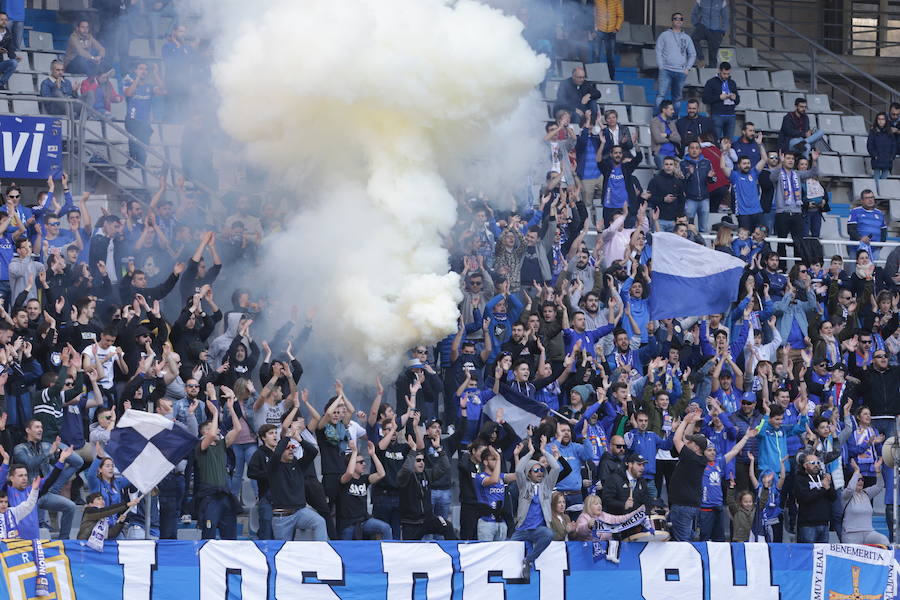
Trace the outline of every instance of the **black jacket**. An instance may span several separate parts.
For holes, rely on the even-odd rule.
[[[660,220],[673,221],[679,216],[684,215],[684,182],[673,174],[672,176],[660,170],[650,181],[648,185],[648,190],[651,194],[651,204],[653,208],[659,208],[660,212],[659,216]],[[669,203],[664,200],[665,196],[670,194],[676,197],[673,202]]]
[[[734,93],[736,97],[733,104],[726,104],[719,96],[723,93],[722,86],[723,82],[718,75],[705,82],[704,89],[702,95],[702,101],[709,106],[709,111],[711,115],[734,115],[736,105],[740,104],[740,98],[737,85],[731,77],[728,81],[728,88],[730,93]]]
[[[779,133],[778,146],[781,151],[786,152],[790,151],[790,139],[801,137],[806,137],[806,132],[810,130],[810,122],[807,114],[799,116],[793,111],[786,114],[783,118],[782,124]]]
[[[797,526],[825,525],[830,523],[831,517],[831,505],[837,496],[833,483],[830,488],[826,490],[819,485],[822,475],[811,476],[803,470],[797,473],[795,477],[795,497],[798,503],[798,511]]]
[[[312,463],[318,453],[318,448],[304,440],[299,441],[304,453],[300,459],[295,458],[286,463],[280,460],[291,438],[284,436],[273,451],[273,458],[265,465],[269,483],[272,507],[276,509],[301,509],[306,506],[305,479],[305,474],[307,466]]]
[[[637,479],[631,495],[634,504],[627,510],[624,505],[629,497],[629,485],[627,475],[623,472],[615,472],[604,482],[601,494],[603,508],[607,513],[619,515],[625,514],[642,505],[648,505],[651,499],[646,480],[642,477]]]
[[[260,445],[256,452],[252,456],[247,466],[247,477],[254,480],[258,483],[258,498],[268,498],[269,493],[268,472],[268,463],[273,460],[274,452],[264,445]]]
[[[872,364],[863,374],[860,392],[862,396],[864,405],[870,408],[872,416],[888,416],[892,417],[900,413],[900,366],[890,366],[884,371],[878,371]]]
[[[400,491],[400,509],[401,523],[419,524],[424,522],[426,518],[434,516],[431,498],[431,481],[439,480],[450,469],[449,460],[446,455],[441,449],[433,468],[427,468],[421,473],[414,473],[415,457],[421,452],[413,451],[409,452],[404,463],[399,472],[397,478]]]
[[[624,461],[624,454],[620,459],[610,452],[605,452],[601,458],[598,468],[598,480],[606,487],[606,482],[611,480],[613,474],[618,474],[624,477],[625,466]]]
[[[701,133],[712,132],[715,136],[715,127],[711,118],[698,115],[696,118],[692,119],[686,116],[678,119],[675,123],[676,128],[681,136],[681,145],[686,148],[689,142],[698,140]]]
[[[0,60],[18,59],[16,52],[17,47],[15,36],[11,28],[7,27],[6,34],[0,42],[0,47],[4,53],[0,56]]]
[[[601,95],[594,84],[585,81],[580,85],[576,85],[571,77],[570,77],[560,83],[557,93],[557,99],[554,106],[554,112],[560,109],[564,109],[570,112],[573,122],[576,121],[575,109],[583,111],[588,108],[588,104],[582,103],[583,95],[590,94],[592,99],[599,99]]]

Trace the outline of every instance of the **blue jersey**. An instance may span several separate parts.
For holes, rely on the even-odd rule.
[[[701,507],[719,507],[724,505],[723,499],[722,484],[724,479],[725,471],[724,457],[718,457],[712,462],[707,462],[704,472],[702,482],[702,488]]]
[[[762,213],[759,188],[759,172],[752,167],[751,170],[746,174],[738,170],[733,170],[730,176],[730,180],[733,186],[733,195],[735,199],[736,209],[736,215],[749,215]]]
[[[484,473],[476,473],[474,484],[476,497],[479,503],[488,506],[492,513],[481,517],[481,520],[493,522],[497,521],[496,513],[501,506],[504,498],[506,486],[504,482],[504,474],[500,473],[500,478],[498,482],[492,485],[488,486],[483,485],[484,480],[488,478],[490,474]]]
[[[874,241],[880,241],[882,229],[886,227],[886,223],[883,212],[875,208],[869,210],[860,206],[851,209],[847,224],[856,224],[859,237],[869,236]]]
[[[606,193],[603,199],[603,204],[604,208],[616,209],[624,207],[628,200],[628,195],[625,183],[625,176],[621,164],[612,168],[606,186]]]
[[[153,86],[147,83],[137,85],[134,93],[131,97],[127,97],[127,108],[126,119],[149,122],[151,117],[151,109],[152,99],[154,95]],[[134,82],[136,76],[134,73],[126,75],[122,82],[123,88],[129,88]]]
[[[14,243],[12,239],[12,234],[9,230],[0,237],[0,281],[9,281],[9,264],[15,253]]]

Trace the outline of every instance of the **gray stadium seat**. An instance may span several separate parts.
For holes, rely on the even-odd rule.
[[[757,49],[753,48],[743,48],[739,47],[735,49],[735,54],[738,64],[742,67],[752,67],[760,65]]]
[[[628,112],[628,108],[626,105],[618,104],[604,104],[604,110],[616,110],[618,117],[618,121],[621,123],[631,123],[631,121]]]
[[[823,115],[818,115],[818,128],[829,134],[836,134],[847,133],[842,126],[841,117],[836,115],[821,114]]]
[[[636,25],[632,24],[631,29],[631,42],[635,44],[648,45],[655,45],[655,39],[650,25]]]
[[[645,190],[649,184],[650,179],[653,177],[654,173],[653,169],[639,168],[632,172],[641,184]]]
[[[844,155],[845,154],[852,155],[856,153],[853,147],[853,140],[851,136],[835,135],[828,135],[828,144],[834,152]]]
[[[684,85],[694,87],[702,87],[705,82],[700,81],[699,73],[697,68],[691,68],[686,77]]]
[[[34,30],[28,31],[28,47],[34,49],[54,50],[53,41],[53,37],[51,33],[43,32]]]
[[[747,87],[753,89],[770,89],[771,87],[769,72],[764,70],[752,70],[747,72]]]
[[[881,198],[894,199],[900,199],[900,180],[894,179],[882,179],[877,181],[878,189],[877,195]],[[900,217],[900,213],[892,216],[896,217]]]
[[[560,76],[563,78],[567,78],[571,76],[573,69],[578,68],[584,68],[584,64],[579,61],[562,61],[560,68]]]
[[[649,125],[644,125],[642,124],[637,126],[638,134],[639,144],[649,147],[651,138],[651,134]]]
[[[47,75],[50,71],[52,61],[56,59],[59,55],[40,52],[34,52],[32,55],[33,68],[36,72]]]
[[[35,95],[36,91],[34,81],[31,74],[23,73],[14,73],[10,78],[8,83],[10,92],[24,94]]]
[[[747,89],[741,89],[739,93],[741,101],[738,107],[739,109],[748,110],[760,110],[758,94],[757,90]]]
[[[622,100],[618,84],[606,83],[599,83],[595,86],[602,93],[601,100],[602,104],[611,103],[620,103]]]
[[[623,85],[623,101],[632,105],[636,105],[647,104],[645,88],[641,86],[631,85]]]
[[[639,124],[649,124],[653,116],[653,107],[636,105],[632,104],[630,107],[630,115],[633,122]]]
[[[616,36],[617,43],[623,44],[627,44],[631,43],[632,38],[631,31],[631,23],[626,20],[622,24],[620,29]]]
[[[870,190],[875,191],[878,195],[877,186],[875,180],[871,178],[861,177],[863,178],[854,178],[852,181],[852,191],[853,197],[851,198],[851,202],[856,199],[860,198],[864,190]]]
[[[841,160],[837,156],[829,155],[821,155],[818,160],[818,168],[821,175],[838,177],[842,176]]]
[[[785,110],[790,111],[794,110],[795,104],[795,99],[805,97],[805,94],[798,92],[782,92],[783,103]],[[811,117],[813,111],[809,109],[808,113]],[[814,111],[816,112],[824,112],[822,111]]]
[[[32,115],[39,115],[40,113],[38,106],[38,102],[34,100],[13,100],[13,112],[17,114]]]
[[[560,86],[560,80],[551,79],[547,83],[545,87],[545,98],[555,101],[557,99],[559,84]]]
[[[758,93],[760,108],[769,111],[780,111],[784,110],[781,98],[781,93],[777,91],[760,91]]]
[[[814,129],[818,129],[818,123],[816,115],[808,113],[807,114],[809,121],[810,127]]]
[[[868,137],[861,135],[855,135],[853,136],[856,152],[858,154],[867,155],[869,154],[867,146]]]
[[[595,82],[606,82],[610,81],[608,67],[606,63],[591,63],[585,64],[586,76],[587,80]]]
[[[806,96],[809,112],[820,113],[827,112],[831,112],[830,104],[828,96],[824,94],[811,94]]]
[[[749,121],[754,123],[757,130],[766,131],[770,131],[772,130],[769,125],[768,113],[760,111],[745,111],[745,122]]]
[[[865,157],[846,155],[841,157],[841,168],[845,177],[865,177],[867,174],[864,158]]]
[[[699,69],[699,77],[701,85],[705,85],[708,80],[714,77],[719,73],[717,68],[704,67],[704,68]]]
[[[772,88],[784,91],[792,91],[798,89],[795,83],[794,76],[794,72],[791,70],[779,70],[771,73]]]
[[[853,115],[851,116],[847,116],[841,117],[844,132],[856,135],[867,135],[867,128],[863,117],[858,115]]]
[[[644,48],[641,53],[641,68],[645,70],[654,70],[658,69],[658,66],[655,51],[656,50],[652,49]],[[619,37],[617,34],[617,39]]]

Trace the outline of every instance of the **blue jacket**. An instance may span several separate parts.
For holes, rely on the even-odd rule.
[[[794,294],[790,293],[786,293],[781,299],[774,304],[773,308],[774,314],[782,313],[777,322],[778,329],[784,341],[789,340],[793,320],[796,319],[799,327],[804,333],[808,331],[808,324],[807,311],[811,311],[816,309],[817,305],[815,294],[807,291],[806,300],[794,302]]]
[[[500,300],[504,298],[503,294],[499,294],[488,302],[485,308],[485,315],[489,320],[488,332],[492,341],[492,352],[487,362],[493,362],[499,353],[501,345],[510,339],[512,325],[519,320],[524,306],[516,294],[511,294],[506,297],[507,303],[507,313],[497,313],[493,309]]]
[[[644,471],[643,477],[646,479],[653,479],[655,475],[656,459],[657,450],[670,450],[673,446],[672,438],[663,438],[652,431],[641,431],[637,429],[632,429],[624,434],[625,442],[631,452],[640,454],[648,461]]]
[[[712,165],[708,159],[701,155],[697,159],[693,159],[686,154],[680,165],[684,178],[684,188],[685,198],[689,200],[701,200],[709,198],[709,192],[707,186],[709,174],[713,171]]]
[[[883,130],[871,129],[868,136],[867,143],[867,150],[870,155],[873,169],[891,169],[893,165],[893,161],[897,151],[897,143],[895,138],[888,127]]]
[[[787,447],[787,436],[801,436],[806,430],[808,419],[807,415],[801,415],[796,424],[789,428],[783,426],[777,429],[770,425],[768,416],[763,417],[763,424],[758,436],[759,440],[758,467],[761,471],[770,470],[776,472],[780,471],[782,458],[789,455]],[[787,472],[792,468],[788,461],[785,465]]]
[[[719,417],[724,429],[717,431],[712,427],[712,417],[707,414],[704,420],[704,424],[701,431],[716,448],[717,456],[723,458],[735,446],[737,439],[737,430],[728,417],[727,413],[721,413]],[[732,460],[725,464],[725,475],[726,479],[731,479],[735,477],[735,461]]]
[[[559,481],[556,486],[556,490],[569,491],[580,491],[582,488],[582,479],[581,468],[583,464],[593,460],[593,449],[590,441],[586,439],[580,444],[572,442],[564,446],[559,440],[554,438],[547,446],[558,448],[561,456],[565,458],[572,470],[566,478]]]
[[[701,24],[711,30],[724,32],[729,30],[729,12],[730,6],[720,0],[697,0],[691,12],[691,20],[695,27]]]

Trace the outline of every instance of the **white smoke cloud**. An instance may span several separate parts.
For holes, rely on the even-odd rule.
[[[456,204],[441,173],[464,173],[466,159],[480,150],[499,148],[496,124],[504,123],[499,139],[515,157],[529,142],[519,137],[510,114],[525,114],[519,103],[542,79],[549,61],[533,53],[521,36],[521,23],[479,3],[465,0],[450,4],[439,0],[274,0],[254,8],[260,14],[225,30],[217,43],[220,60],[212,72],[222,98],[219,116],[225,132],[246,146],[248,157],[280,177],[297,193],[296,216],[266,250],[275,294],[319,308],[319,348],[333,350],[351,376],[374,367],[388,372],[405,349],[416,343],[434,341],[455,330],[459,297],[458,276],[447,272],[447,254],[440,241],[454,223]]]

